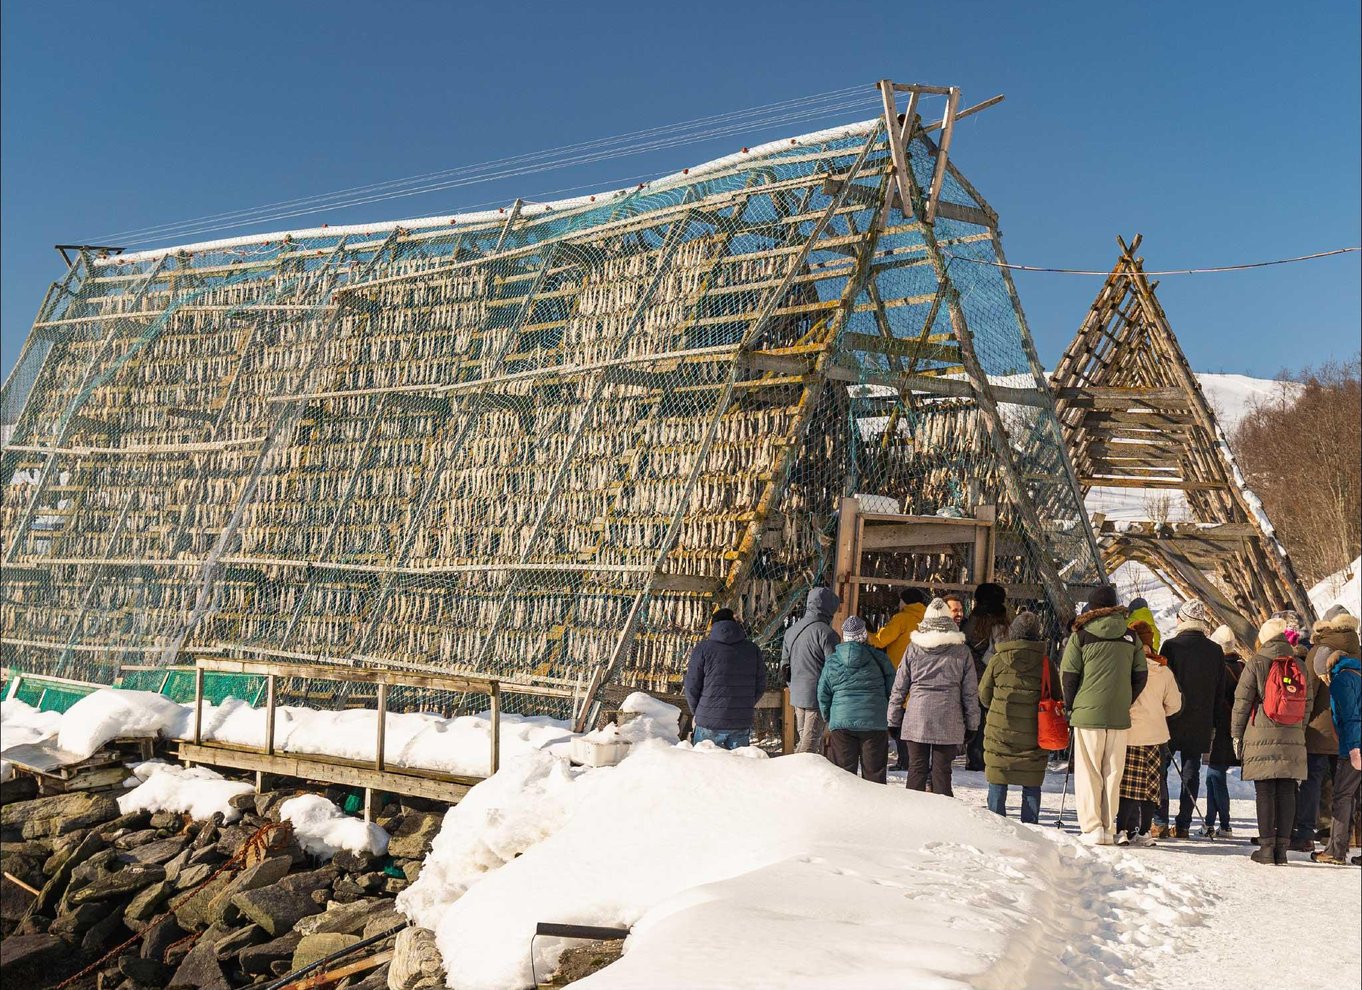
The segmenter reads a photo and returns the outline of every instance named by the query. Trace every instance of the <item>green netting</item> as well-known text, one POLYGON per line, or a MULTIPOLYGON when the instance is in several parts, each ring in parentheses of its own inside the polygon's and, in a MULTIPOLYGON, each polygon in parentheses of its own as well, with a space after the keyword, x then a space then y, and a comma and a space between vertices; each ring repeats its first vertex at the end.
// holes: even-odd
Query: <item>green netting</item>
POLYGON ((15 693, 14 697, 41 711, 64 712, 81 699, 93 691, 94 687, 85 688, 79 686, 52 682, 36 677, 24 676, 20 681, 18 689, 15 693))
MULTIPOLYGON (((986 504, 999 507, 998 578, 1043 605, 1100 573, 1041 370, 1005 271, 960 259, 998 260, 998 241, 974 192, 951 172, 943 198, 957 207, 928 225, 884 206, 891 162, 883 126, 869 123, 771 145, 639 188, 553 206, 369 229, 318 230, 81 262, 49 297, 2 403, 16 425, 1 467, 7 554, 0 614, 5 662, 85 678, 127 665, 187 663, 200 654, 476 673, 534 684, 544 699, 507 696, 507 707, 564 713, 601 681, 675 691, 690 647, 716 603, 730 604, 768 643, 811 583, 827 581, 839 497, 857 492, 884 495, 908 513, 969 513, 986 504)), ((944 553, 877 559, 885 577, 959 582, 966 562, 944 553)), ((920 132, 908 148, 915 198, 929 182, 936 148, 920 132)), ((866 617, 891 606, 892 591, 867 589, 866 617)), ((484 707, 485 697, 454 698, 451 708, 484 707)))

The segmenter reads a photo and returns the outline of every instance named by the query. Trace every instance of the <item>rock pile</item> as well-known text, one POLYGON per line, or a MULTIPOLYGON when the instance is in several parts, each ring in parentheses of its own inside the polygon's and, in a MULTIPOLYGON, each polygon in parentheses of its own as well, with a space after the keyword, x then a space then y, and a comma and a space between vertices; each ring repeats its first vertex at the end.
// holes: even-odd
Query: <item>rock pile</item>
MULTIPOLYGON (((400 800, 387 805, 378 821, 392 833, 389 856, 341 852, 325 864, 308 858, 278 815, 279 806, 298 790, 241 795, 232 802, 242 818, 228 824, 220 814, 204 822, 168 812, 121 814, 113 796, 77 793, 6 803, 0 810, 0 959, 7 985, 51 986, 98 961, 96 968, 72 986, 102 990, 146 990, 169 987, 214 990, 261 986, 362 941, 406 924, 393 908, 393 896, 414 881, 444 814, 430 802, 400 800)), ((443 985, 443 976, 427 966, 407 966, 398 974, 385 962, 329 985, 368 989, 443 985)), ((391 936, 343 960, 354 963, 393 948, 391 936)))

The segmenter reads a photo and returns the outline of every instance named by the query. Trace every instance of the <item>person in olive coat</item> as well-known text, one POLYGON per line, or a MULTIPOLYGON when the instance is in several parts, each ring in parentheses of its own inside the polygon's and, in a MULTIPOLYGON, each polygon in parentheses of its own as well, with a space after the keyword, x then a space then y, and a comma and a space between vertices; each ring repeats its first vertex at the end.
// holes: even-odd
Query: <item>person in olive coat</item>
MULTIPOLYGON (((1292 645, 1286 637, 1286 621, 1274 617, 1265 622, 1258 633, 1259 649, 1247 662, 1236 689, 1231 728, 1237 754, 1242 762, 1242 778, 1255 784, 1260 848, 1250 857, 1257 863, 1285 865, 1294 822, 1298 782, 1307 778, 1306 721, 1289 726, 1275 722, 1263 710, 1269 674, 1275 657, 1294 657, 1292 645)), ((1306 688, 1306 713, 1312 709, 1314 685, 1301 670, 1301 676, 1306 688)))
POLYGON ((887 715, 888 699, 895 675, 894 667, 884 651, 867 644, 868 632, 864 619, 852 615, 842 623, 842 641, 825 662, 819 679, 817 692, 820 715, 830 732, 829 759, 841 768, 855 773, 859 762, 861 774, 867 781, 887 783, 888 722, 887 715))
MULTIPOLYGON (((1039 619, 1033 612, 1021 611, 1013 620, 1004 638, 996 644, 979 686, 980 703, 987 711, 983 736, 983 753, 988 791, 988 809, 1005 817, 1009 784, 1022 787, 1021 822, 1034 824, 1039 822, 1041 791, 1049 754, 1038 746, 1038 706, 1040 702, 1043 667, 1050 662, 1045 654, 1044 634, 1039 619)), ((1052 669, 1052 690, 1058 695, 1058 674, 1052 669)))

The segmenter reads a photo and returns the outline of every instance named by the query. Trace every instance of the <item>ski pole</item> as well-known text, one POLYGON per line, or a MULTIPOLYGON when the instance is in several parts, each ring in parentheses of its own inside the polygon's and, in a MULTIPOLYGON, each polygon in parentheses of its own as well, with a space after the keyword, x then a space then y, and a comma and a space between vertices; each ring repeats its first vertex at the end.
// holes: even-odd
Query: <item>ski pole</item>
MULTIPOLYGON (((1185 791, 1186 781, 1182 771, 1181 764, 1176 754, 1170 753, 1172 761, 1179 774, 1180 782, 1180 790, 1185 791)), ((1205 821, 1205 816, 1203 816, 1197 800, 1194 796, 1193 803, 1197 815, 1205 821)))
POLYGON ((1073 766, 1073 730, 1071 726, 1069 733, 1068 746, 1069 754, 1066 763, 1066 768, 1065 779, 1061 797, 1061 804, 1058 817, 1054 823, 1054 827, 1062 827, 1068 786, 1073 766))

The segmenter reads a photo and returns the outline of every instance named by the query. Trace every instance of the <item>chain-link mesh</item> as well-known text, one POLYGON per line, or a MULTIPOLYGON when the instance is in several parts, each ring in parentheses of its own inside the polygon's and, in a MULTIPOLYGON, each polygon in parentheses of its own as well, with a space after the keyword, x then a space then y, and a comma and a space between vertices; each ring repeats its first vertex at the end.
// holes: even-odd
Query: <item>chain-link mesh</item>
MULTIPOLYGON (((782 145, 598 202, 364 235, 314 231, 237 245, 80 261, 46 304, 2 401, 13 432, 4 450, 4 661, 21 669, 109 682, 121 665, 186 663, 203 654, 474 673, 580 693, 609 680, 655 690, 676 690, 688 650, 716 603, 730 603, 766 642, 809 585, 827 580, 838 497, 858 491, 890 495, 909 513, 1000 506, 999 578, 1050 601, 1044 572, 1082 583, 1099 573, 1039 367, 1006 273, 951 256, 997 257, 997 239, 986 223, 939 217, 933 228, 883 207, 892 177, 884 127, 868 123, 782 145)), ((925 580, 958 581, 961 563, 948 555, 888 558, 879 565, 925 580)), ((920 135, 910 148, 915 188, 927 184, 935 149, 920 135)), ((983 217, 982 206, 951 174, 942 197, 983 217)), ((564 715, 563 699, 517 704, 564 715)))

